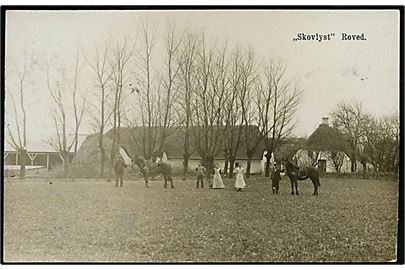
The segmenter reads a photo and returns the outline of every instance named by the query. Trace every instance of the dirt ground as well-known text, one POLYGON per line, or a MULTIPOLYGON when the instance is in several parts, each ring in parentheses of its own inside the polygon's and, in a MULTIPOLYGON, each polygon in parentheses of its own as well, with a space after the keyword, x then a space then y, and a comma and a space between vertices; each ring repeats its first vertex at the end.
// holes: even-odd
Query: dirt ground
POLYGON ((99 179, 78 180, 34 179, 4 179, 4 231, 3 253, 5 262, 53 262, 57 261, 80 262, 207 262, 382 262, 396 260, 398 183, 393 181, 349 179, 321 179, 320 195, 316 197, 311 196, 313 188, 309 180, 299 183, 300 196, 291 196, 289 181, 284 177, 280 183, 280 195, 272 195, 270 179, 253 177, 247 180, 247 188, 242 192, 235 192, 232 179, 224 179, 226 188, 222 190, 196 189, 194 178, 186 181, 174 178, 175 189, 164 189, 161 181, 151 182, 151 188, 146 189, 142 181, 126 180, 123 188, 116 188, 114 183, 99 179))

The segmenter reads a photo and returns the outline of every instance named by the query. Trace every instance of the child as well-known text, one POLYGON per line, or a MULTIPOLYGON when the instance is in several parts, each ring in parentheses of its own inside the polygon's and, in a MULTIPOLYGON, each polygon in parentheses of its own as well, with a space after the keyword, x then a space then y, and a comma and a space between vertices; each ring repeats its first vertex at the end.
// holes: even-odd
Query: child
POLYGON ((235 167, 236 176, 235 187, 238 192, 241 191, 242 191, 242 189, 246 187, 246 184, 243 177, 244 169, 238 164, 240 163, 236 163, 235 165, 236 169, 235 167))
POLYGON ((201 188, 204 188, 204 184, 203 179, 204 181, 204 175, 206 171, 206 168, 204 167, 200 164, 199 165, 196 169, 197 175, 197 188, 199 188, 199 184, 201 181, 201 188))
POLYGON ((274 163, 274 167, 272 173, 271 172, 272 186, 272 190, 273 194, 278 194, 279 192, 279 182, 281 179, 280 170, 278 168, 276 163, 274 163))

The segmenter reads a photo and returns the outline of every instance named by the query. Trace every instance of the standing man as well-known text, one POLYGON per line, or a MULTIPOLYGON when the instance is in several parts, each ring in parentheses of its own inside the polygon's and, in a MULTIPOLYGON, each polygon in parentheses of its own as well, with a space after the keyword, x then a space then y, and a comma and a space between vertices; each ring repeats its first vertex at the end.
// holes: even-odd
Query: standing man
POLYGON ((280 171, 277 166, 277 163, 274 163, 274 166, 271 174, 272 184, 272 190, 273 194, 278 194, 279 192, 279 183, 281 179, 280 171))
POLYGON ((126 167, 126 166, 123 159, 119 154, 115 163, 114 170, 116 174, 116 186, 117 188, 119 184, 121 188, 123 185, 123 181, 124 167, 126 167))
POLYGON ((203 182, 205 171, 206 173, 206 168, 201 165, 201 162, 197 168, 196 167, 197 177, 197 188, 199 188, 199 184, 201 181, 201 188, 204 188, 204 182, 203 182))

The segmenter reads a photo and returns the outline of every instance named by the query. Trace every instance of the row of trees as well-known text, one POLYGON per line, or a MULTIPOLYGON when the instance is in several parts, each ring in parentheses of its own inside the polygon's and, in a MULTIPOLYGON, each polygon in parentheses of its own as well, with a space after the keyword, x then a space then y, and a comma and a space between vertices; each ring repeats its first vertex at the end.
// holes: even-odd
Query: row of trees
POLYGON ((379 172, 398 172, 399 168, 399 117, 398 112, 388 116, 376 117, 365 111, 361 102, 356 101, 351 103, 343 102, 338 103, 332 113, 332 125, 340 131, 342 135, 342 142, 339 146, 336 151, 332 151, 332 159, 337 169, 341 168, 343 161, 343 152, 349 157, 351 162, 351 172, 357 171, 357 162, 361 163, 365 172, 368 164, 371 164, 379 172))
MULTIPOLYGON (((250 161, 262 138, 267 149, 269 161, 272 153, 280 147, 293 130, 295 125, 293 116, 298 105, 300 92, 296 84, 287 77, 285 64, 278 60, 258 61, 253 48, 245 48, 240 45, 231 46, 225 41, 212 41, 205 33, 180 30, 173 24, 169 24, 162 39, 158 39, 157 30, 144 21, 140 23, 135 38, 125 37, 110 38, 103 43, 98 42, 86 53, 77 54, 74 64, 67 73, 67 68, 55 68, 59 63, 47 69, 47 84, 53 105, 51 112, 57 137, 46 140, 66 158, 65 173, 69 164, 66 154, 72 150, 76 153, 79 133, 83 123, 91 126, 98 134, 98 145, 101 153, 100 166, 100 177, 109 176, 114 161, 119 149, 121 137, 121 127, 144 127, 142 136, 132 138, 134 144, 138 145, 142 155, 149 157, 155 152, 163 152, 167 137, 180 128, 184 134, 184 175, 188 170, 188 161, 192 151, 196 151, 200 156, 204 165, 211 169, 215 158, 221 150, 225 154, 231 176, 238 149, 242 143, 246 145, 246 155, 248 159, 248 175, 250 170, 250 161), (112 129, 112 145, 107 153, 104 138, 106 131, 112 129), (90 90, 85 91, 83 74, 92 79, 90 90), (68 140, 72 132, 73 138, 68 140)), ((25 133, 25 123, 22 133, 18 126, 14 131, 9 127, 9 138, 13 141, 25 133)), ((29 85, 21 83, 20 97, 21 103, 20 109, 24 112, 24 90, 29 91, 29 85)), ((24 144, 12 143, 19 152, 24 144)), ((22 123, 28 121, 23 113, 22 123)), ((17 124, 21 121, 16 114, 17 124)), ((269 166, 265 172, 269 174, 269 166)))

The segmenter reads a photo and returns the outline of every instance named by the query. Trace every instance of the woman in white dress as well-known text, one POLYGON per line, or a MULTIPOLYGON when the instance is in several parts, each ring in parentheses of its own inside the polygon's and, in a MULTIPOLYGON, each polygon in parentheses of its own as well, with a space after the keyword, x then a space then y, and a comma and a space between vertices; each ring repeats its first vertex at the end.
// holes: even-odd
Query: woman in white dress
POLYGON ((242 189, 246 187, 246 183, 245 183, 243 175, 244 171, 244 169, 238 164, 240 163, 236 163, 235 166, 236 167, 235 170, 236 174, 235 187, 237 191, 242 191, 242 189))
POLYGON ((215 189, 221 189, 225 187, 222 180, 220 172, 220 168, 218 163, 216 163, 214 169, 213 183, 212 188, 215 189))

